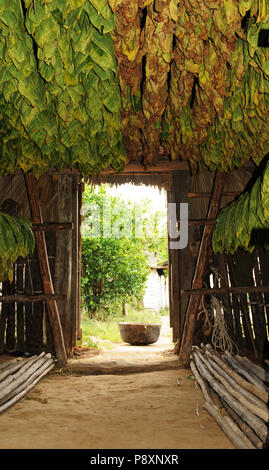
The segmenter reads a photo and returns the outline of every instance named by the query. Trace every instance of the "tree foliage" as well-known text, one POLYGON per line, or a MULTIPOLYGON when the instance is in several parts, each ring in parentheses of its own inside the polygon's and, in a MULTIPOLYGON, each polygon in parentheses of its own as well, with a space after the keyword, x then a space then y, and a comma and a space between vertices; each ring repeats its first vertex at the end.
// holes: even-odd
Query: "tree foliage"
POLYGON ((150 211, 150 200, 139 204, 134 204, 120 197, 112 196, 107 185, 102 185, 95 189, 87 185, 84 193, 82 237, 82 266, 83 270, 82 283, 82 290, 84 301, 89 313, 93 314, 100 309, 110 311, 123 302, 130 302, 135 299, 140 300, 143 294, 147 277, 149 273, 149 253, 157 254, 157 259, 162 260, 167 259, 167 238, 164 226, 160 224, 161 216, 160 211, 150 211))

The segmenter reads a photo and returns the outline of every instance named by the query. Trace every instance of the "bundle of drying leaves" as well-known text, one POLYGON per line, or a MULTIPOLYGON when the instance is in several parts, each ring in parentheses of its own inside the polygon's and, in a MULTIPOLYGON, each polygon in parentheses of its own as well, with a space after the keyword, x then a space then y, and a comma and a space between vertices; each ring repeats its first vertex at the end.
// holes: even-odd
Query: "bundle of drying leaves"
POLYGON ((221 253, 224 251, 234 254, 239 247, 251 252, 254 248, 258 238, 263 243, 265 248, 269 248, 268 238, 269 230, 269 160, 262 176, 259 177, 253 185, 250 191, 243 193, 238 200, 232 203, 221 211, 217 221, 212 240, 213 248, 215 253, 221 253))
POLYGON ((113 43, 110 33, 114 27, 115 21, 113 13, 105 0, 49 0, 45 1, 21 0, 2 0, 0 7, 0 92, 1 172, 12 173, 18 168, 40 174, 50 166, 60 168, 78 165, 84 175, 112 164, 117 168, 121 167, 125 157, 125 151, 122 138, 120 117, 121 99, 116 73, 116 66, 113 43))
POLYGON ((0 212, 0 245, 1 249, 0 254, 0 281, 7 280, 13 281, 13 264, 20 256, 24 258, 34 252, 35 240, 31 224, 27 219, 19 216, 13 216, 0 212))

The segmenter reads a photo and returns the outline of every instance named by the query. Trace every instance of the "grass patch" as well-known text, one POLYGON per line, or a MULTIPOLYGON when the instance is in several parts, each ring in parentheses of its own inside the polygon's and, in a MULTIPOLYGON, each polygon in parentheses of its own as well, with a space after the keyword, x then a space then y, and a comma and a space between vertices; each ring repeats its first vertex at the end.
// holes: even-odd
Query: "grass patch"
POLYGON ((153 312, 148 312, 144 310, 137 310, 128 305, 128 312, 125 317, 121 314, 112 316, 103 321, 99 319, 95 319, 89 318, 85 312, 82 313, 81 323, 82 331, 82 340, 78 344, 96 349, 105 348, 110 349, 113 347, 110 342, 115 343, 122 342, 118 324, 120 322, 130 322, 153 323, 161 323, 161 315, 153 312), (103 343, 103 341, 107 341, 107 343, 103 343), (99 344, 101 340, 102 345, 99 344))

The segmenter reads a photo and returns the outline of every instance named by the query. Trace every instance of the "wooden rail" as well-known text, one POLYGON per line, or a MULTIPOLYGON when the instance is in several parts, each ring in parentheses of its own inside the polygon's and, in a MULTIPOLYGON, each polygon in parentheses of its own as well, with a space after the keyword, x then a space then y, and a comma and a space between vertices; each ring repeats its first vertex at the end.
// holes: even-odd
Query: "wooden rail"
POLYGON ((245 294, 251 292, 258 292, 262 293, 265 292, 269 292, 269 286, 241 286, 243 287, 239 287, 207 288, 202 288, 184 289, 180 289, 180 295, 210 295, 217 294, 221 295, 226 294, 245 294))

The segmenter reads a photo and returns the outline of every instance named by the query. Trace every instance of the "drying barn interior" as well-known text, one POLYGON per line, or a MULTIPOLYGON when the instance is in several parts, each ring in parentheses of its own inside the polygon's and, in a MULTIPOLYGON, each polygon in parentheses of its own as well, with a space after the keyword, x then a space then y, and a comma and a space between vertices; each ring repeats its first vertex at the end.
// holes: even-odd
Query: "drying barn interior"
POLYGON ((16 394, 7 378, 20 373, 16 357, 39 358, 41 371, 34 367, 32 384, 55 370, 66 370, 81 334, 81 236, 83 188, 85 184, 136 182, 163 188, 167 191, 167 202, 176 204, 176 226, 180 234, 181 218, 181 203, 188 203, 188 245, 182 249, 173 248, 169 237, 169 257, 168 261, 170 322, 178 371, 189 370, 199 387, 207 412, 236 448, 268 448, 269 396, 269 252, 268 248, 269 212, 269 7, 266 1, 227 1, 87 0, 59 2, 30 2, 13 0, 0 9, 0 248, 1 252, 0 361, 0 408, 3 412, 27 394, 21 380, 16 394), (22 239, 24 232, 11 239, 7 232, 22 223, 22 219, 28 219, 34 242, 32 253, 23 251, 14 259, 16 241, 28 246, 22 239), (220 324, 223 342, 221 348, 214 333, 220 324))

